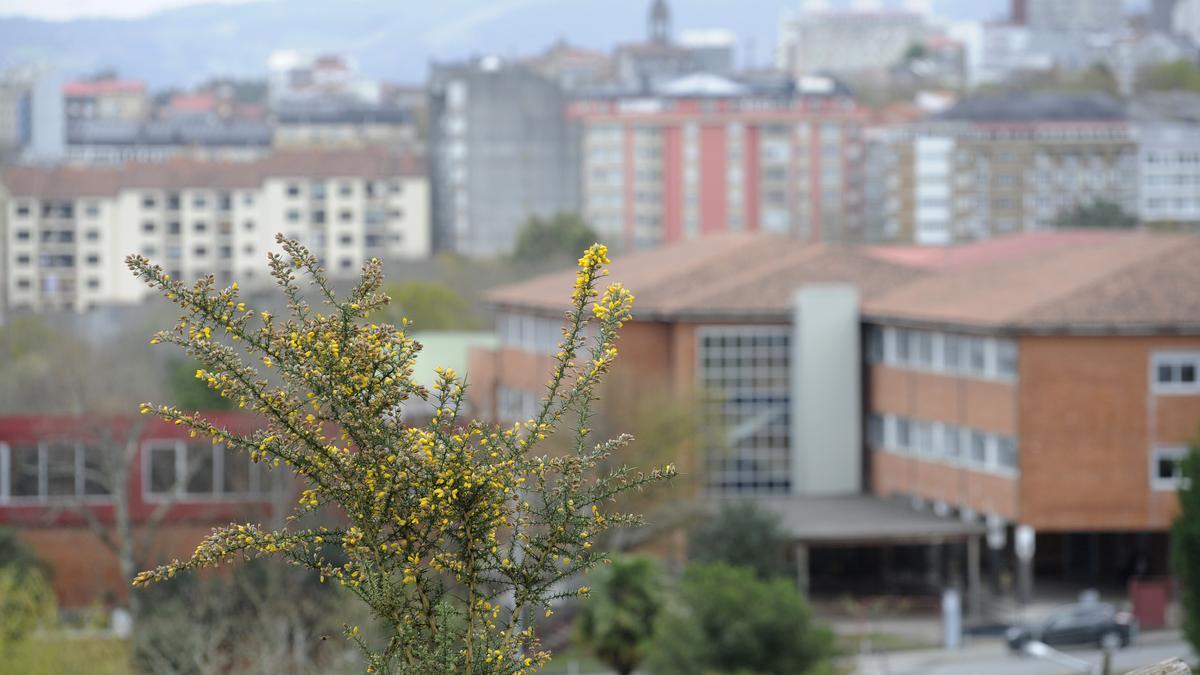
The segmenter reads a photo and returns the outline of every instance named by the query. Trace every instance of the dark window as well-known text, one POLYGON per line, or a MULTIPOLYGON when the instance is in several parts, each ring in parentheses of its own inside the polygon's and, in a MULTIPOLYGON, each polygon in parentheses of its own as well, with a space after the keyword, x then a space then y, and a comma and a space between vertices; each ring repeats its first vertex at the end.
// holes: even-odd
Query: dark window
POLYGON ((251 474, 253 467, 247 454, 239 451, 224 450, 223 480, 222 491, 226 494, 248 494, 251 490, 251 474))
POLYGON ((342 258, 339 262, 340 268, 344 270, 350 270, 353 266, 353 260, 349 258, 342 258))
POLYGON ((250 220, 246 220, 243 224, 243 229, 246 231, 253 231, 255 226, 254 221, 250 220))
POLYGON ((10 465, 11 479, 10 494, 14 497, 34 497, 39 495, 39 450, 36 445, 22 444, 10 445, 10 465))
POLYGON ((207 223, 203 221, 195 221, 193 225, 194 232, 203 232, 207 231, 207 223))
POLYGON ((232 247, 225 245, 218 248, 218 254, 220 258, 230 258, 232 255, 232 247))
POLYGON ((76 470, 75 444, 67 443, 53 443, 46 446, 47 458, 47 495, 52 496, 72 496, 76 494, 75 478, 76 470))
POLYGON ((30 280, 27 278, 19 278, 17 281, 17 287, 20 289, 26 289, 30 288, 30 280))
POLYGON ((31 259, 28 254, 19 254, 16 258, 17 265, 28 265, 31 259))
POLYGON ((202 209, 207 207, 207 198, 203 195, 195 195, 193 198, 193 207, 197 209, 202 209))
POLYGON ((349 245, 353 243, 353 236, 348 234, 344 234, 339 237, 340 243, 344 245, 349 245))
POLYGON ((299 184, 295 183, 289 183, 286 187, 286 192, 289 197, 296 197, 300 195, 300 189, 299 184))
POLYGON ((298 210, 293 209, 289 209, 286 214, 287 221, 294 223, 300 221, 300 214, 298 210))
POLYGON ((186 452, 186 465, 187 471, 186 492, 190 494, 211 494, 214 490, 214 447, 210 444, 187 445, 186 452))
POLYGON ((1181 366, 1179 370, 1180 380, 1181 383, 1186 383, 1191 384, 1196 382, 1196 368, 1195 364, 1190 364, 1190 363, 1181 366))
POLYGON ((30 230, 16 230, 16 239, 19 241, 28 241, 30 238, 30 230))
POLYGON ((326 222, 326 215, 324 210, 318 210, 320 209, 312 211, 311 218, 312 218, 311 222, 315 224, 322 224, 326 222))
POLYGON ((167 494, 173 491, 176 481, 176 447, 172 444, 148 448, 149 462, 148 492, 154 494, 167 494))
POLYGON ((89 241, 95 241, 99 240, 100 234, 99 230, 93 229, 89 229, 86 233, 86 239, 89 241))
POLYGON ((199 257, 203 257, 207 255, 207 248, 204 246, 196 246, 193 250, 195 256, 199 257))
POLYGON ((218 194, 218 208, 223 211, 229 211, 232 207, 232 198, 229 192, 223 192, 218 194))
POLYGON ((149 233, 153 233, 157 227, 153 221, 145 221, 142 225, 143 232, 149 233))
POLYGON ((350 222, 353 218, 353 212, 348 209, 344 209, 339 212, 339 220, 343 222, 350 222))
POLYGON ((153 208, 157 205, 157 201, 154 195, 148 194, 144 194, 142 200, 142 206, 145 208, 153 208))
POLYGON ((31 209, 30 205, 26 202, 21 202, 16 208, 16 215, 19 217, 26 217, 30 215, 31 209))
POLYGON ((1157 369, 1157 380, 1161 383, 1170 383, 1175 381, 1175 368, 1168 364, 1160 364, 1157 369))
POLYGON ((88 288, 93 289, 98 289, 100 285, 99 279, 94 277, 87 280, 87 284, 88 288))
POLYGON ((353 192, 353 184, 349 182, 341 182, 338 189, 339 195, 344 197, 351 196, 353 192))
POLYGON ((110 493, 106 471, 107 467, 103 464, 103 449, 96 447, 86 447, 82 448, 84 455, 84 470, 83 481, 84 495, 90 496, 101 495, 106 495, 110 493))
POLYGON ((99 256, 96 254, 89 254, 86 259, 87 263, 90 265, 95 265, 99 264, 99 256))
POLYGON ((167 230, 168 234, 176 235, 180 234, 181 230, 181 223, 178 221, 170 221, 167 226, 167 230))

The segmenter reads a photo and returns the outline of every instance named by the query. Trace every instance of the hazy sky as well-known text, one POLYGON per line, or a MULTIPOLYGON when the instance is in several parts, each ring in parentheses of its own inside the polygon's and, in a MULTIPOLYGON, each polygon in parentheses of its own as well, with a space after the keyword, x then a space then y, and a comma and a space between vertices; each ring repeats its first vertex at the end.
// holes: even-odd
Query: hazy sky
MULTIPOLYGON (((132 17, 144 15, 159 10, 201 3, 197 0, 0 0, 0 15, 21 15, 52 19, 66 19, 95 16, 116 17, 132 17)), ((218 3, 232 4, 247 0, 203 0, 207 3, 218 3)))

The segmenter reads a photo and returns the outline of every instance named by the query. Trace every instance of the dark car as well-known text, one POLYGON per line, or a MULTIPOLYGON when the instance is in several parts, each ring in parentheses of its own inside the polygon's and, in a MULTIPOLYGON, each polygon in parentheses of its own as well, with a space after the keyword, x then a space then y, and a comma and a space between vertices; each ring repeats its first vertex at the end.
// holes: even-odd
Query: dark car
POLYGON ((1095 645, 1108 650, 1128 646, 1136 633, 1136 621, 1130 613, 1119 610, 1111 604, 1094 603, 1073 605, 1061 608, 1042 623, 1029 626, 1014 626, 1007 629, 1005 637, 1010 648, 1018 651, 1023 649, 1031 642, 1041 642, 1051 646, 1082 645, 1095 645))

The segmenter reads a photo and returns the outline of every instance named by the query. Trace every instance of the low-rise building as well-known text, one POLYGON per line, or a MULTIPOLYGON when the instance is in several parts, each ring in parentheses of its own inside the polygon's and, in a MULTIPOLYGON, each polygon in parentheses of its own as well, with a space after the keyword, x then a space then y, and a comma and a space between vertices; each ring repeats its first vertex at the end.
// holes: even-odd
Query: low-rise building
MULTIPOLYGON (((1135 574, 1167 574, 1167 529, 1177 510, 1178 463, 1200 420, 1200 305, 1188 291, 1200 281, 1200 237, 1137 232, 1070 231, 1021 234, 947 247, 846 246, 804 243, 765 234, 722 234, 616 258, 611 279, 625 283, 638 297, 605 397, 663 409, 674 396, 698 396, 706 426, 691 455, 670 458, 712 498, 749 497, 778 512, 796 542, 802 577, 828 579, 823 588, 843 587, 851 576, 938 585, 949 579, 966 579, 973 610, 980 609, 985 537, 992 579, 1014 570, 1026 590, 1035 576, 1113 589, 1135 574)), ((488 297, 496 310, 499 347, 474 354, 471 372, 477 411, 505 423, 525 419, 535 412, 554 353, 572 275, 543 277, 495 291, 488 297)), ((640 449, 634 444, 627 461, 637 465, 640 449)))
MULTIPOLYGON (((13 529, 48 568, 58 604, 63 607, 81 609, 103 602, 121 602, 130 591, 130 579, 124 577, 115 554, 100 537, 116 537, 116 505, 119 499, 127 510, 137 564, 150 566, 190 556, 196 544, 216 527, 233 521, 260 520, 273 514, 269 474, 242 452, 234 452, 203 439, 189 438, 187 429, 161 420, 143 421, 109 417, 20 416, 0 419, 0 525, 13 529), (128 460, 120 456, 130 442, 137 450, 128 460), (124 495, 116 489, 124 483, 124 495)), ((227 413, 210 413, 207 417, 237 433, 250 433, 258 427, 252 416, 227 413)))
POLYGON ((971 518, 984 518, 1004 542, 1005 533, 1037 540, 1032 563, 1041 575, 1112 586, 1135 574, 1166 574, 1166 532, 1176 512, 1179 462, 1200 421, 1200 304, 1192 296, 1200 260, 1200 238, 1178 235, 1058 233, 1014 238, 950 250, 940 257, 925 251, 886 250, 886 257, 931 265, 933 273, 863 303, 868 368, 866 404, 871 489, 879 495, 902 495, 971 518))
POLYGON ((0 176, 9 194, 3 206, 8 224, 4 249, 4 284, 10 309, 82 311, 99 304, 138 302, 148 291, 128 273, 123 261, 128 254, 140 253, 159 263, 174 277, 192 279, 211 272, 219 283, 267 281, 260 264, 278 232, 301 240, 319 256, 333 277, 353 277, 368 258, 413 259, 429 256, 428 182, 421 157, 367 150, 346 151, 281 151, 251 162, 213 162, 183 159, 105 166, 8 167, 0 176))
POLYGON ((113 120, 140 121, 147 117, 149 109, 145 83, 138 80, 124 80, 112 78, 106 79, 71 81, 64 84, 62 94, 64 98, 66 120, 69 125, 82 120, 113 120))

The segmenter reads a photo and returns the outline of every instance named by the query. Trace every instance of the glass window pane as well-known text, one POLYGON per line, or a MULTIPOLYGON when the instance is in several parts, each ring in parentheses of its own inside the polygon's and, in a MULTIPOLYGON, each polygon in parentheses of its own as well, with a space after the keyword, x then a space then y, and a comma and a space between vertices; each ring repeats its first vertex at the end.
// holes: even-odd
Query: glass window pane
POLYGON ((1174 381, 1174 368, 1168 364, 1160 364, 1157 370, 1158 376, 1157 378, 1159 383, 1169 383, 1174 381))
POLYGON ((15 444, 10 446, 10 474, 11 478, 10 495, 14 497, 35 497, 39 495, 39 450, 36 445, 28 444, 15 444))
POLYGON ((174 445, 150 447, 148 491, 153 494, 167 494, 173 491, 176 483, 176 451, 174 445))
POLYGON ((84 456, 84 495, 110 495, 109 481, 106 473, 109 468, 106 458, 101 453, 105 451, 102 447, 83 447, 84 456))
POLYGON ((187 475, 186 486, 186 493, 194 495, 212 494, 214 490, 214 447, 210 444, 187 445, 185 470, 187 475))
POLYGON ((47 445, 47 494, 51 496, 74 496, 76 492, 75 478, 76 474, 75 444, 71 443, 53 443, 47 445))
POLYGON ((250 477, 253 466, 245 452, 225 449, 224 453, 223 480, 223 492, 227 494, 248 494, 250 490, 250 477))
POLYGON ((1182 383, 1193 384, 1196 382, 1196 366, 1193 364, 1187 364, 1180 367, 1180 380, 1182 383))

